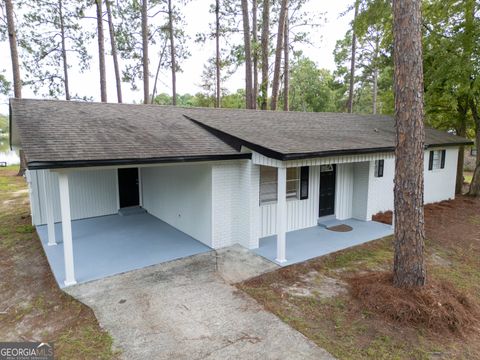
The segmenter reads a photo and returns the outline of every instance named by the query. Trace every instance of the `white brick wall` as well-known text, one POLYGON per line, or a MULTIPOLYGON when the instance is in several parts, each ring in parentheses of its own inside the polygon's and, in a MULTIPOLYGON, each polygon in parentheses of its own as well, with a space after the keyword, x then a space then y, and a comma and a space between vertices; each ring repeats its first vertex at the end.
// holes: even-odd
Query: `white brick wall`
POLYGON ((252 179, 252 166, 250 160, 243 160, 240 161, 220 163, 212 165, 212 206, 213 210, 212 217, 212 247, 219 248, 232 245, 238 243, 249 248, 256 246, 256 242, 252 237, 255 227, 249 226, 254 215, 251 205, 251 198, 254 192, 254 186, 251 185, 252 179))

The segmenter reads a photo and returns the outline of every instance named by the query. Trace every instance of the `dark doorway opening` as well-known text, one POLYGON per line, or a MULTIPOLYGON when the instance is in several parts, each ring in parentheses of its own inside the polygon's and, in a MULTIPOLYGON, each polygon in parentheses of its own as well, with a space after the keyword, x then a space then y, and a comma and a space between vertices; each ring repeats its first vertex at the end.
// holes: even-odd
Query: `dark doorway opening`
POLYGON ((135 206, 139 206, 139 185, 138 168, 125 168, 123 169, 118 169, 118 180, 119 196, 120 208, 135 206))
POLYGON ((320 182, 320 188, 319 211, 319 217, 326 216, 334 214, 335 200, 335 193, 336 171, 336 165, 321 165, 320 182))

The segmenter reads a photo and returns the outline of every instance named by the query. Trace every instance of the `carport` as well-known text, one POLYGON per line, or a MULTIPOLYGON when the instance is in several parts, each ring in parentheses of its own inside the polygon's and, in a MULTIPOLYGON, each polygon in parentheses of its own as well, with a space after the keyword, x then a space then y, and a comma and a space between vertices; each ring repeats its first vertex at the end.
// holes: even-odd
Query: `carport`
MULTIPOLYGON (((76 283, 82 283, 180 258, 210 251, 211 248, 161 220, 147 213, 139 213, 126 216, 111 215, 71 221, 74 255, 73 260, 74 264, 76 283)), ((38 226, 37 231, 52 271, 57 282, 61 288, 65 287, 65 277, 64 248, 62 233, 62 223, 55 223, 58 246, 48 246, 47 225, 38 226)))

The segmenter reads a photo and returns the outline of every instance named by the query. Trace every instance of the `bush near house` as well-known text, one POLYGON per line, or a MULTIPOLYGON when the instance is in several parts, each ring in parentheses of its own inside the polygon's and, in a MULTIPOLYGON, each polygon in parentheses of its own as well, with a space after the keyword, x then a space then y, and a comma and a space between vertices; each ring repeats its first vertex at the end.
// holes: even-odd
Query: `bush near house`
MULTIPOLYGON (((424 291, 408 293, 391 288, 387 273, 391 271, 393 260, 393 238, 389 237, 302 263, 286 267, 239 284, 238 287, 252 296, 268 310, 340 359, 480 359, 479 305, 480 301, 480 200, 461 196, 455 200, 429 205, 425 207, 427 241, 426 246, 428 285, 424 291)), ((388 214, 380 218, 388 223, 388 214)))
POLYGON ((53 277, 39 240, 31 223, 29 212, 28 192, 24 178, 16 176, 19 167, 0 168, 0 251, 1 255, 0 260, 0 340, 5 341, 21 341, 54 342, 55 358, 62 359, 112 359, 119 356, 112 349, 112 340, 108 333, 101 329, 91 309, 71 297, 59 289, 53 277))

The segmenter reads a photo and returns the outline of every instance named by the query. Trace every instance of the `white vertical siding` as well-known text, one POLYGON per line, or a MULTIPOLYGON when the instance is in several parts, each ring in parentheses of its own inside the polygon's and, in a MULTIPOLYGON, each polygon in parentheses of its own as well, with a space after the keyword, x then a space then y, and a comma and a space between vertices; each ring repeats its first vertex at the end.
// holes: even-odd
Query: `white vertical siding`
MULTIPOLYGON (((291 231, 317 225, 319 201, 320 171, 320 166, 311 166, 309 172, 309 195, 308 199, 302 200, 297 199, 291 200, 287 200, 287 231, 291 231)), ((261 205, 256 204, 260 207, 260 232, 259 236, 263 237, 276 234, 276 203, 261 205)))
POLYGON ((260 232, 260 227, 261 221, 260 217, 261 212, 259 204, 260 198, 259 199, 260 179, 260 168, 258 165, 254 165, 250 160, 248 164, 250 167, 250 185, 249 198, 250 220, 250 227, 249 248, 258 248, 259 244, 260 232))
MULTIPOLYGON (((71 202, 71 214, 72 220, 107 215, 118 212, 116 197, 117 197, 116 178, 116 170, 111 169, 109 170, 89 170, 69 172, 69 190, 71 202)), ((54 217, 56 222, 61 221, 59 196, 58 177, 56 173, 49 170, 33 170, 29 172, 33 222, 35 225, 46 224, 45 198, 43 178, 46 180, 46 188, 52 199, 54 206, 54 217)))
POLYGON ((353 190, 352 213, 352 217, 356 219, 369 221, 370 220, 368 212, 369 186, 369 176, 370 166, 369 162, 363 162, 361 163, 355 163, 353 167, 354 179, 353 190))
POLYGON ((211 247, 212 186, 211 165, 207 164, 200 165, 177 165, 157 167, 146 167, 142 169, 143 207, 151 214, 211 247))
POLYGON ((337 219, 342 220, 348 219, 352 217, 352 204, 353 198, 354 176, 354 164, 350 163, 345 164, 338 164, 336 170, 336 180, 335 203, 335 215, 337 219))

